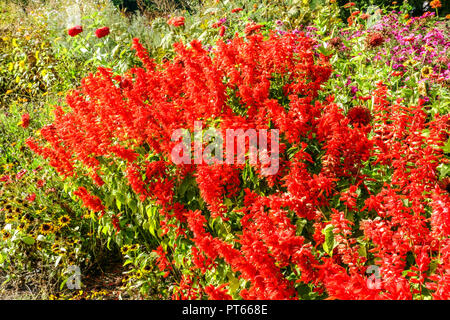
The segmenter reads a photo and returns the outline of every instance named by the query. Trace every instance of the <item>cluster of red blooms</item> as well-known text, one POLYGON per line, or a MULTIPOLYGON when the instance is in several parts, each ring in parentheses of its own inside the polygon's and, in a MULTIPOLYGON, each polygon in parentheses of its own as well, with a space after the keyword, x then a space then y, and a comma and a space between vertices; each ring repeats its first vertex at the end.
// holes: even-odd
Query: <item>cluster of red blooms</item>
MULTIPOLYGON (((106 27, 103 27, 96 29, 95 34, 97 38, 101 38, 107 36, 110 32, 110 31, 109 27, 105 26, 106 27)), ((67 32, 69 36, 74 37, 82 32, 83 32, 83 30, 82 26, 78 25, 68 29, 67 32)))
POLYGON ((22 119, 21 124, 21 126, 24 128, 28 128, 30 121, 30 117, 29 113, 24 113, 22 116, 21 121, 22 119))
POLYGON ((85 207, 90 209, 94 211, 95 212, 101 212, 101 215, 103 215, 105 207, 102 204, 101 200, 97 197, 92 195, 83 187, 80 187, 73 193, 81 199, 85 207))
POLYGON ((369 34, 368 34, 366 38, 366 43, 369 48, 374 48, 380 46, 385 41, 383 36, 381 33, 377 32, 373 32, 369 34))
POLYGON ((110 31, 109 27, 105 26, 106 27, 98 28, 95 32, 95 34, 97 38, 101 38, 107 36, 110 32, 110 31))
MULTIPOLYGON (((82 86, 67 96, 68 112, 58 106, 55 111, 55 122, 41 130, 42 141, 28 140, 30 148, 47 159, 64 176, 87 175, 102 191, 104 167, 120 161, 124 178, 143 202, 150 199, 159 205, 161 226, 166 237, 180 237, 191 246, 184 254, 188 266, 173 274, 183 273, 176 283, 173 298, 179 299, 208 297, 212 299, 297 299, 303 297, 301 292, 312 290, 320 297, 342 299, 409 299, 426 291, 437 299, 448 299, 450 291, 450 195, 439 186, 437 167, 444 159, 441 147, 446 138, 449 116, 436 116, 434 121, 429 120, 422 104, 411 106, 390 103, 386 87, 380 83, 374 94, 372 111, 364 107, 353 107, 346 116, 331 96, 321 103, 317 93, 332 73, 328 58, 314 53, 315 41, 301 34, 271 34, 267 39, 262 36, 257 25, 249 25, 245 37, 236 36, 227 43, 220 40, 210 53, 198 41, 192 41, 189 46, 179 43, 175 44, 176 58, 159 65, 149 58, 145 49, 136 39, 132 45, 145 67, 132 69, 122 76, 114 76, 110 70, 102 68, 82 81, 82 86), (274 178, 260 175, 259 166, 247 164, 258 178, 258 185, 242 177, 246 167, 227 164, 175 164, 171 162, 171 152, 176 143, 170 139, 175 129, 184 128, 194 131, 194 122, 199 120, 218 125, 222 131, 228 128, 278 129, 280 134, 280 171, 274 178), (229 281, 246 280, 247 287, 232 291, 228 281, 211 284, 207 271, 219 265, 232 276, 229 281), (378 267, 381 277, 377 286, 370 286, 366 271, 369 264, 378 267), (185 201, 183 182, 192 180, 198 194, 185 201), (217 225, 227 233, 217 231, 217 225), (283 86, 275 85, 281 79, 283 86)), ((158 266, 167 273, 179 268, 169 255, 182 254, 186 244, 167 251, 157 248, 158 266)), ((76 193, 87 207, 95 211, 104 211, 100 200, 81 186, 76 193)))
POLYGON ((176 16, 174 17, 173 17, 168 20, 167 19, 167 24, 171 25, 175 27, 184 26, 185 22, 185 18, 182 16, 176 16))
POLYGON ((72 37, 73 37, 81 33, 83 30, 82 26, 78 25, 68 29, 68 35, 72 37))

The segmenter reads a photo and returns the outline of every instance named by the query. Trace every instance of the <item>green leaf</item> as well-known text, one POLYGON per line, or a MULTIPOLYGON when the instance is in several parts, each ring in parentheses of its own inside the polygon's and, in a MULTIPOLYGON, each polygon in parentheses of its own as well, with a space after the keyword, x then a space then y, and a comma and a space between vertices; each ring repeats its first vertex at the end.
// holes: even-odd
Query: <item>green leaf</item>
POLYGON ((334 227, 332 224, 328 224, 322 231, 322 232, 325 236, 325 241, 323 245, 323 248, 327 254, 328 253, 331 257, 332 255, 333 249, 335 248, 336 244, 334 239, 334 235, 333 231, 334 227))
POLYGON ((21 239, 25 244, 29 245, 33 245, 35 243, 35 239, 31 237, 27 236, 23 236, 21 239))
POLYGON ((236 292, 239 288, 240 286, 239 279, 234 276, 232 272, 228 272, 227 277, 229 281, 229 287, 231 292, 236 292))
POLYGON ((450 153, 450 138, 449 138, 443 147, 444 154, 445 153, 450 153))

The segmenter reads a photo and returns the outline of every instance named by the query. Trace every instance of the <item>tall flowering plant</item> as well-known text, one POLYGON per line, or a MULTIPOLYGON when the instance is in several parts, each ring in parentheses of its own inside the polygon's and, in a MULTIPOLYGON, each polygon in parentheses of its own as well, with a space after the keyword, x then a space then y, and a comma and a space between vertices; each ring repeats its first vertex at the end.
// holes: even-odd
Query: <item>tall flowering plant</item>
POLYGON ((386 86, 380 82, 371 102, 345 113, 331 96, 324 100, 318 98, 321 87, 331 74, 329 58, 314 51, 316 41, 300 33, 271 34, 265 39, 258 29, 249 24, 246 37, 237 36, 226 42, 219 40, 211 51, 205 50, 199 41, 193 40, 189 46, 179 43, 175 44, 176 57, 160 64, 155 63, 136 38, 132 45, 143 64, 120 76, 103 67, 83 80, 81 87, 67 94, 67 106, 56 106, 54 122, 40 130, 40 138, 28 139, 29 148, 45 158, 64 177, 76 185, 74 194, 105 223, 115 229, 118 244, 136 240, 154 252, 159 271, 171 284, 173 299, 302 299, 309 298, 360 299, 406 299, 429 296, 438 299, 448 299, 450 232, 449 215, 450 199, 436 172, 439 163, 445 161, 441 148, 448 136, 448 116, 437 116, 430 122, 420 101, 416 106, 406 106, 390 98, 386 86), (262 175, 261 163, 175 163, 171 155, 177 142, 171 139, 173 132, 181 128, 194 133, 197 120, 224 133, 228 129, 279 130, 279 170, 273 175, 262 175))

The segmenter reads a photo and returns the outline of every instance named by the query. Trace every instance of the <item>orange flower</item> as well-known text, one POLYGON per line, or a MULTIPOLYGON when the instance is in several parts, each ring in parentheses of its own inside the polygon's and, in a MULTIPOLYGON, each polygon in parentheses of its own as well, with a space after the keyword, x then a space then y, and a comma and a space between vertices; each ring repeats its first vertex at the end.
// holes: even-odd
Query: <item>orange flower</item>
POLYGON ((360 17, 362 20, 365 20, 369 18, 371 16, 369 14, 363 13, 365 14, 361 14, 360 17))
POLYGON ((353 2, 348 2, 350 3, 346 3, 344 6, 344 8, 347 8, 355 6, 355 3, 353 2))
POLYGON ((440 8, 442 5, 440 1, 438 0, 432 0, 430 4, 431 8, 436 9, 436 8, 440 8))
POLYGON ((347 19, 348 25, 351 26, 352 26, 353 22, 353 17, 351 16, 350 15, 347 19))
POLYGON ((446 17, 446 19, 450 20, 450 14, 447 14, 446 17))

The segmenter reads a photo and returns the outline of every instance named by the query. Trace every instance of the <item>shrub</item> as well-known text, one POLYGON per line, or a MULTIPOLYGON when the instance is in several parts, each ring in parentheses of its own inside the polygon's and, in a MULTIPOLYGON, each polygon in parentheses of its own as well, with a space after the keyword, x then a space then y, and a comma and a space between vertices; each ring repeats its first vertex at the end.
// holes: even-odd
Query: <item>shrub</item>
POLYGON ((73 194, 98 215, 102 229, 124 249, 141 244, 141 254, 127 256, 139 279, 162 279, 167 289, 159 293, 176 298, 201 298, 288 299, 292 298, 395 299, 418 297, 448 298, 449 210, 450 199, 436 172, 440 162, 445 161, 441 148, 448 137, 449 116, 437 115, 431 122, 424 111, 423 100, 412 106, 402 105, 400 100, 392 101, 384 84, 380 82, 370 101, 346 115, 330 95, 324 100, 318 98, 318 92, 332 72, 327 57, 314 52, 315 41, 299 33, 271 34, 267 39, 262 36, 257 25, 248 25, 246 37, 236 36, 227 42, 218 41, 216 47, 208 52, 197 39, 188 46, 178 43, 174 47, 176 54, 172 60, 156 65, 136 39, 133 46, 145 68, 134 68, 122 75, 115 75, 105 67, 83 79, 82 86, 67 95, 67 106, 55 107, 55 122, 41 129, 41 139, 28 139, 29 147, 49 161, 61 175, 75 184, 73 194), (195 120, 224 132, 230 128, 278 129, 280 134, 280 168, 276 175, 262 175, 261 163, 229 164, 176 164, 170 156, 177 142, 171 139, 173 131, 180 128, 196 131, 195 120), (366 276, 367 268, 379 270, 380 279, 366 276), (159 267, 149 274, 140 270, 149 270, 155 261, 159 267))

